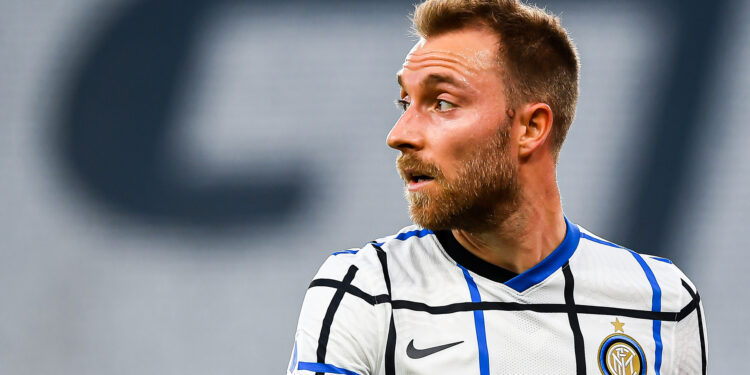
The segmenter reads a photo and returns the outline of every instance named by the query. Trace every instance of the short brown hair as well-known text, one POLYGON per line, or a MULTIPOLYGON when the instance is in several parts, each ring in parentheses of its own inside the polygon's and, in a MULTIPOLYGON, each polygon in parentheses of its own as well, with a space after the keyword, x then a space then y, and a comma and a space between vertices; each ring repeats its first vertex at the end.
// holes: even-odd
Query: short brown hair
POLYGON ((503 70, 507 97, 512 107, 531 101, 544 102, 550 106, 554 115, 554 121, 550 136, 553 156, 556 160, 568 130, 574 118, 578 92, 578 81, 579 61, 575 46, 562 25, 559 18, 541 9, 524 4, 517 0, 429 0, 417 5, 413 17, 414 32, 420 37, 427 38, 477 24, 488 27, 499 36, 500 44, 498 55, 503 70))

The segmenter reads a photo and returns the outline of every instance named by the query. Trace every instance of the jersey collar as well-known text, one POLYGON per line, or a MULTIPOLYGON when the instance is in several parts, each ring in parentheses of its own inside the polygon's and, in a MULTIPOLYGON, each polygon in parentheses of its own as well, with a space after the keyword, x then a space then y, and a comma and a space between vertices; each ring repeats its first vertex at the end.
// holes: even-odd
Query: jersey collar
POLYGON ((449 230, 436 232, 437 239, 450 257, 463 267, 479 275, 494 281, 502 283, 520 293, 541 282, 563 266, 573 254, 578 246, 580 239, 580 229, 565 217, 566 227, 566 235, 562 242, 556 249, 540 262, 533 267, 520 274, 516 274, 510 271, 487 262, 477 257, 462 246, 455 238, 449 230))
POLYGON ((435 231, 436 237, 449 256, 459 265, 473 272, 496 282, 504 283, 519 275, 516 273, 483 260, 467 250, 457 241, 450 230, 435 231))

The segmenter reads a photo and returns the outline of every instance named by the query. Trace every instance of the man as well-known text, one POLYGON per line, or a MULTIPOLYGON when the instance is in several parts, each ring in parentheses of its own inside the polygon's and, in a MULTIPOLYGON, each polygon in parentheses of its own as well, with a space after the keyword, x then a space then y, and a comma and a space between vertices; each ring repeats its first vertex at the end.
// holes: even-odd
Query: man
POLYGON ((539 9, 510 0, 430 0, 416 7, 413 26, 421 38, 410 52, 397 78, 401 88, 399 103, 404 112, 387 137, 388 145, 400 151, 397 168, 404 180, 412 218, 416 225, 358 248, 332 254, 310 285, 303 305, 288 374, 599 374, 612 375, 705 373, 706 349, 705 328, 700 301, 694 286, 669 260, 642 255, 604 240, 575 225, 563 215, 555 174, 556 158, 575 113, 579 64, 574 46, 557 19, 539 9))

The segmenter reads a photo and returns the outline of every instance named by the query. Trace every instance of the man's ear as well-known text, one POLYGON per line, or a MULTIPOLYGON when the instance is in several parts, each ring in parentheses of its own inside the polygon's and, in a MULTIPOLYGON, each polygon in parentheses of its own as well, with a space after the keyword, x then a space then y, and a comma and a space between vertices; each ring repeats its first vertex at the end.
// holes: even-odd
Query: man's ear
POLYGON ((552 128, 553 120, 553 113, 549 105, 542 103, 532 103, 524 106, 519 110, 521 130, 518 141, 518 150, 520 158, 527 158, 536 150, 540 149, 548 138, 552 128))

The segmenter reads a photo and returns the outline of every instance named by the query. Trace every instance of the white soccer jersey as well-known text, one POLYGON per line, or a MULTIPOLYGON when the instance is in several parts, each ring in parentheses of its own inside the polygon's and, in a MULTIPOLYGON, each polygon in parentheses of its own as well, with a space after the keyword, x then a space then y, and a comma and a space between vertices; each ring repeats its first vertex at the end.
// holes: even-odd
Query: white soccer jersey
POLYGON ((310 285, 303 304, 287 374, 411 375, 434 374, 488 375, 493 374, 579 374, 630 375, 705 374, 707 341, 701 302, 695 288, 679 269, 666 259, 642 255, 594 236, 567 220, 567 233, 561 245, 535 267, 514 276, 507 271, 479 259, 458 244, 449 231, 435 232, 415 226, 405 228, 398 234, 369 243, 361 248, 334 253, 323 265, 310 285))

